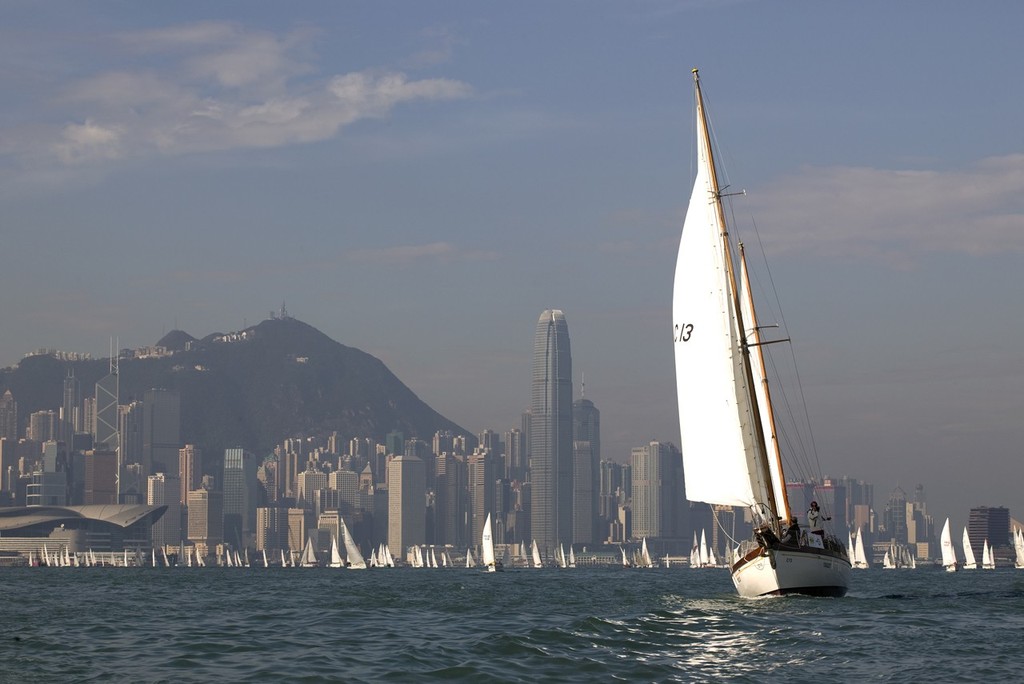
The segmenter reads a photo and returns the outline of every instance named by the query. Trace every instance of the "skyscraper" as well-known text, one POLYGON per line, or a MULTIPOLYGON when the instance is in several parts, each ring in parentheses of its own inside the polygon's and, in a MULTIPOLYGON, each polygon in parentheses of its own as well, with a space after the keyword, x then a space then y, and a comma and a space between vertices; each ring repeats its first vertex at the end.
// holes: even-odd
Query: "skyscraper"
POLYGON ((254 455, 240 448, 225 449, 224 458, 222 487, 223 493, 222 511, 224 520, 223 529, 224 540, 237 548, 243 548, 247 546, 251 534, 255 531, 256 491, 256 464, 254 455))
POLYGON ((600 413, 590 400, 582 398, 573 403, 573 481, 574 487, 573 502, 573 542, 578 543, 593 543, 603 536, 597 534, 598 505, 600 486, 600 413))
POLYGON ((5 438, 9 440, 13 443, 17 442, 19 436, 18 432, 18 405, 10 390, 8 388, 0 399, 0 438, 5 438))
POLYGON ((179 545, 182 539, 181 520, 181 505, 179 501, 179 491, 180 485, 178 479, 172 475, 159 473, 148 477, 147 484, 147 504, 154 506, 167 505, 167 510, 152 527, 153 548, 160 548, 170 545, 179 545))
POLYGON ((180 433, 180 396, 177 392, 164 389, 150 389, 143 394, 143 431, 142 450, 144 473, 149 474, 157 472, 173 472, 177 463, 181 446, 180 433))
POLYGON ((388 521, 388 547, 395 558, 405 558, 409 546, 424 544, 426 540, 425 519, 425 497, 426 493, 424 463, 415 456, 398 455, 388 463, 389 500, 388 521))
POLYGON ((565 316, 561 310, 544 310, 538 321, 535 335, 532 380, 532 395, 530 415, 531 521, 532 534, 545 554, 550 554, 559 543, 572 543, 573 460, 572 381, 570 342, 565 316))
POLYGON ((61 411, 61 426, 60 439, 70 446, 72 442, 74 434, 82 430, 81 412, 82 408, 81 386, 74 374, 74 369, 70 367, 64 381, 63 392, 63 401, 61 411))

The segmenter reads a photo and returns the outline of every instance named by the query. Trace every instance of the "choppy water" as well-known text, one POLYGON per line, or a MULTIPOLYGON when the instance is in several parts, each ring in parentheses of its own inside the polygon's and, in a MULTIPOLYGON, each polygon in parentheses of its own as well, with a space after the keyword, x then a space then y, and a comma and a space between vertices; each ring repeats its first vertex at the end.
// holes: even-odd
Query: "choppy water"
POLYGON ((549 681, 889 681, 1018 680, 1024 640, 1024 572, 1006 569, 948 574, 937 569, 854 571, 850 594, 842 599, 791 597, 754 600, 737 598, 725 570, 654 569, 517 570, 491 574, 468 570, 192 569, 22 569, 0 569, 0 681, 376 681, 380 680, 549 681))

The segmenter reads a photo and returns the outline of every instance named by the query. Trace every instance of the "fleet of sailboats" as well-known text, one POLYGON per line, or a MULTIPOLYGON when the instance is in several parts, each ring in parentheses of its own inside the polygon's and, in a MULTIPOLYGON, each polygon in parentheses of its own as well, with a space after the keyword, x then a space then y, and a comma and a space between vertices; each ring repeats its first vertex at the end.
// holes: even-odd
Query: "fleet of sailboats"
POLYGON ((791 519, 758 323, 741 245, 737 264, 727 225, 698 71, 693 71, 697 117, 697 172, 680 240, 673 293, 673 327, 681 440, 687 500, 747 508, 754 518, 755 537, 740 544, 730 569, 735 587, 741 596, 799 593, 838 596, 846 594, 851 564, 843 544, 827 536, 820 545, 782 544, 780 521, 791 519))

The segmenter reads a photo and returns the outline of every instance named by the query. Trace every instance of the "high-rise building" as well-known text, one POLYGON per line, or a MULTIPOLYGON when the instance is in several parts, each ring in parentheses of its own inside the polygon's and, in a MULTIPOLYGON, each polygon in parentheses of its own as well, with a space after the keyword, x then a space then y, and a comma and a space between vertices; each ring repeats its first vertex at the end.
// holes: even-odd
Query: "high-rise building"
POLYGON ((39 442, 44 442, 58 439, 58 413, 52 410, 32 412, 29 417, 29 427, 27 435, 28 439, 39 442))
POLYGON ((187 493, 199 488, 202 472, 202 452, 195 444, 187 444, 179 450, 179 457, 178 476, 180 484, 180 501, 181 505, 187 505, 187 493))
POLYGON ((405 558, 409 547, 424 544, 426 540, 425 519, 426 494, 424 464, 420 459, 414 456, 399 455, 392 459, 388 465, 388 546, 394 558, 405 558))
POLYGON ((254 533, 256 525, 255 515, 256 507, 256 474, 257 464, 253 454, 240 448, 225 449, 224 455, 222 488, 223 492, 224 540, 237 548, 247 548, 250 536, 254 533))
POLYGON ((74 369, 70 367, 64 381, 63 392, 63 401, 61 409, 61 429, 59 439, 70 445, 72 444, 74 433, 82 431, 81 413, 82 409, 82 399, 80 382, 74 375, 74 369))
POLYGON ((968 528, 968 534, 972 548, 974 549, 976 558, 981 558, 983 545, 986 538, 992 547, 1011 547, 1009 510, 1005 507, 992 507, 983 506, 970 509, 968 528))
POLYGON ((599 511, 600 475, 600 413, 593 403, 584 397, 573 403, 573 431, 574 435, 573 452, 573 542, 578 543, 594 543, 605 536, 599 533, 597 522, 599 511))
POLYGON ((188 538, 199 547, 205 548, 204 555, 223 541, 223 498, 221 492, 205 489, 200 489, 188 492, 188 538))
POLYGON ((531 516, 532 534, 545 556, 550 556, 558 545, 572 543, 572 511, 573 495, 572 376, 570 343, 566 318, 561 310, 545 310, 538 320, 534 343, 530 429, 530 476, 532 493, 531 516))
POLYGON ((450 452, 441 452, 436 459, 434 534, 434 541, 438 544, 452 544, 460 547, 468 545, 465 521, 468 509, 467 498, 467 471, 465 459, 450 452))
POLYGON ((121 456, 123 463, 128 464, 136 463, 141 464, 143 460, 143 422, 144 418, 143 403, 138 400, 125 405, 119 405, 118 410, 119 417, 118 430, 121 456))
POLYGON ((526 477, 526 448, 524 442, 522 430, 515 428, 504 433, 505 457, 505 470, 504 477, 510 480, 523 481, 526 477))
POLYGON ((654 441, 645 446, 633 448, 631 454, 632 488, 632 536, 636 539, 647 538, 670 538, 679 536, 683 531, 678 529, 679 507, 683 505, 683 483, 678 481, 677 460, 681 468, 681 458, 677 449, 671 444, 654 441))
POLYGON ((8 388, 0 399, 0 438, 8 439, 13 443, 17 442, 19 437, 18 422, 18 405, 10 390, 8 388))
POLYGON ((167 509, 157 522, 153 523, 152 528, 153 548, 160 548, 170 545, 179 545, 181 541, 181 505, 179 499, 179 482, 176 476, 158 473, 147 477, 147 505, 157 506, 166 505, 167 509))
POLYGON ((488 448, 478 447, 466 459, 466 470, 468 478, 468 497, 470 520, 470 545, 474 547, 480 543, 482 537, 483 527, 487 516, 491 514, 493 522, 492 532, 499 527, 502 522, 496 519, 495 510, 495 471, 494 464, 495 458, 488 448))
POLYGON ((117 503, 118 456, 115 451, 99 449, 85 453, 84 494, 83 503, 87 505, 112 505, 117 503))
POLYGON ((288 549, 288 527, 289 517, 287 508, 277 508, 259 507, 256 512, 256 551, 275 551, 288 549))
POLYGON ((175 391, 163 389, 150 389, 143 394, 143 425, 142 464, 145 473, 164 472, 172 472, 178 460, 179 450, 182 446, 180 436, 180 395, 175 391))

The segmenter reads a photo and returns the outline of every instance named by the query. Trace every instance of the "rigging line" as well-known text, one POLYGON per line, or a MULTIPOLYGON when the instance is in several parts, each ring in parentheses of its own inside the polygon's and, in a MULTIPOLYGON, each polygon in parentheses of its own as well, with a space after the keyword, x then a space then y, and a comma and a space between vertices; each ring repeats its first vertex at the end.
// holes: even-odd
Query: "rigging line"
MULTIPOLYGON (((717 511, 714 506, 711 506, 711 509, 716 526, 718 527, 729 541, 735 545, 739 544, 733 536, 726 530, 724 526, 719 519, 717 511)), ((735 509, 733 513, 735 516, 735 509)))
MULTIPOLYGON (((790 348, 790 354, 796 379, 796 384, 803 411, 805 423, 810 443, 811 451, 819 476, 821 471, 820 460, 816 446, 813 430, 811 425, 807 403, 794 350, 791 343, 790 348)), ((772 272, 768 264, 767 259, 756 221, 752 219, 753 228, 758 238, 757 242, 760 246, 767 276, 775 299, 779 304, 779 319, 784 328, 788 333, 788 326, 778 295, 772 272)))

